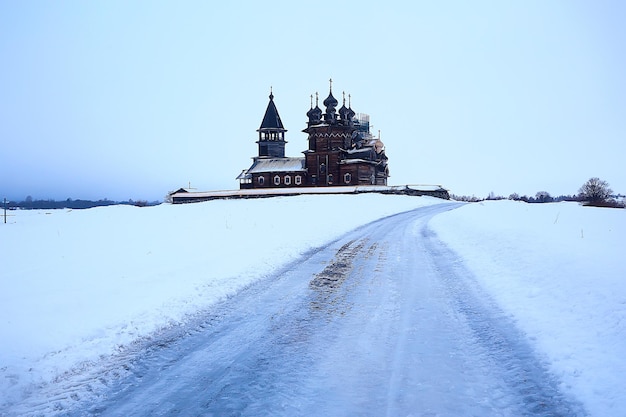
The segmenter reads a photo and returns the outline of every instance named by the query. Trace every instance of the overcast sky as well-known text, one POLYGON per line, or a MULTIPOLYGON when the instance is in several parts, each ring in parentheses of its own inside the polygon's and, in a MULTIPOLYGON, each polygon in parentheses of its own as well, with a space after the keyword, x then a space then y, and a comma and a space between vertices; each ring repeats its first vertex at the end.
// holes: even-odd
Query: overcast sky
POLYGON ((370 114, 375 134, 379 129, 389 158, 390 184, 441 184, 455 194, 481 196, 537 193, 572 194, 592 175, 607 181, 615 192, 626 193, 626 1, 358 1, 306 2, 292 1, 7 1, 0 0, 0 198, 73 199, 161 200, 168 191, 189 185, 202 191, 239 188, 235 178, 257 152, 257 132, 267 105, 270 86, 287 133, 287 155, 298 156, 307 148, 305 129, 311 94, 319 91, 321 101, 327 96, 331 76, 334 95, 351 94, 353 111, 370 114))

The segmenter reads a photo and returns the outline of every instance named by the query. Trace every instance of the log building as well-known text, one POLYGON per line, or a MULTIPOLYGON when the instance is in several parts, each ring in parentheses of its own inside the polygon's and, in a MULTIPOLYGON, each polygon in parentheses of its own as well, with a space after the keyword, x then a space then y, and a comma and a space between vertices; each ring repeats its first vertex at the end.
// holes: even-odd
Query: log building
POLYGON ((314 108, 311 95, 311 108, 306 114, 308 119, 307 127, 302 131, 308 135, 308 149, 303 151, 304 157, 285 157, 286 132, 273 99, 273 93, 270 92, 268 105, 258 132, 258 156, 253 157, 252 166, 237 176, 241 189, 299 187, 311 187, 377 185, 386 185, 389 174, 384 144, 369 132, 369 116, 362 114, 357 115, 351 108, 350 102, 346 108, 345 93, 341 109, 337 110, 338 102, 333 95, 331 82, 328 96, 323 102, 325 113, 320 110, 317 93, 314 108))

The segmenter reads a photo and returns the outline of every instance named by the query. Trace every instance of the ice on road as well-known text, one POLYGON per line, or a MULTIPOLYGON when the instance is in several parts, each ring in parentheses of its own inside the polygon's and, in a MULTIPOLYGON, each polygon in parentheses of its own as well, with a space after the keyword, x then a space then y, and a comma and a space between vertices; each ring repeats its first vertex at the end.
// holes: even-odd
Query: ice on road
POLYGON ((118 359, 119 377, 107 379, 105 391, 87 395, 89 382, 75 382, 64 389, 75 392, 77 408, 66 414, 114 416, 125 415, 283 416, 306 415, 345 416, 573 416, 586 414, 579 404, 559 391, 557 382, 511 320, 483 293, 459 260, 429 231, 428 222, 432 216, 457 206, 453 203, 420 208, 371 223, 316 251, 214 307, 191 328, 174 330, 137 346, 135 352, 118 359))

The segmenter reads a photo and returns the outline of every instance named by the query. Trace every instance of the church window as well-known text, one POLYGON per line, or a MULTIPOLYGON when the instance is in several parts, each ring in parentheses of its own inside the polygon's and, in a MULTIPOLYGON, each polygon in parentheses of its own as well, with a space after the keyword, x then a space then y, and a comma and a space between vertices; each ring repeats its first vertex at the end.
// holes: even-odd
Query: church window
POLYGON ((333 184, 333 174, 328 174, 328 184, 333 184))
POLYGON ((291 177, 290 175, 286 175, 284 178, 284 181, 285 185, 291 185, 291 177))
POLYGON ((301 185, 302 181, 302 177, 300 175, 296 175, 298 176, 295 176, 295 184, 297 185, 301 185))
POLYGON ((347 184, 351 183, 351 173, 348 173, 344 174, 344 182, 347 184))
POLYGON ((263 176, 259 176, 258 179, 259 186, 260 184, 261 186, 264 185, 264 178, 263 176))
POLYGON ((280 176, 278 175, 277 174, 274 178, 274 185, 280 185, 281 179, 280 181, 280 176))

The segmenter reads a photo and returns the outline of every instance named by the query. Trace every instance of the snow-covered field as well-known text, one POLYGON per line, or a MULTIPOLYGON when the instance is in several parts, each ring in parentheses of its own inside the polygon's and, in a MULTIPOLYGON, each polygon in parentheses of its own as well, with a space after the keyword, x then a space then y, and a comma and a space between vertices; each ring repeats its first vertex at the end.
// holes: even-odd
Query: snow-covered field
POLYGON ((469 205, 436 217, 430 223, 443 241, 464 258, 466 265, 503 309, 512 316, 545 358, 551 369, 562 381, 564 390, 573 394, 583 402, 592 416, 626 416, 626 210, 586 207, 573 203, 530 204, 510 201, 488 201, 469 205))
MULTIPOLYGON (((432 198, 382 195, 303 196, 252 200, 224 200, 185 205, 148 207, 115 206, 87 210, 17 211, 0 230, 0 341, 0 412, 5 404, 19 400, 34 384, 50 382, 67 370, 112 354, 134 340, 169 325, 183 322, 200 310, 232 294, 310 250, 336 238, 354 228, 384 216, 444 201, 432 198)), ((515 320, 562 381, 564 389, 582 401, 593 416, 620 415, 626 407, 626 265, 622 259, 626 232, 626 210, 581 207, 574 203, 537 204, 499 201, 471 204, 435 217, 430 223, 434 231, 459 254, 480 283, 515 320)))
POLYGON ((3 259, 0 276, 0 415, 4 403, 18 400, 30 385, 50 381, 71 368, 113 353, 132 341, 166 326, 186 321, 189 315, 233 294, 250 283, 292 261, 305 252, 335 239, 354 228, 385 216, 442 201, 435 198, 369 195, 355 195, 294 197, 248 200, 225 200, 183 205, 164 204, 154 207, 113 206, 82 210, 12 211, 8 224, 0 224, 0 255, 3 259))

